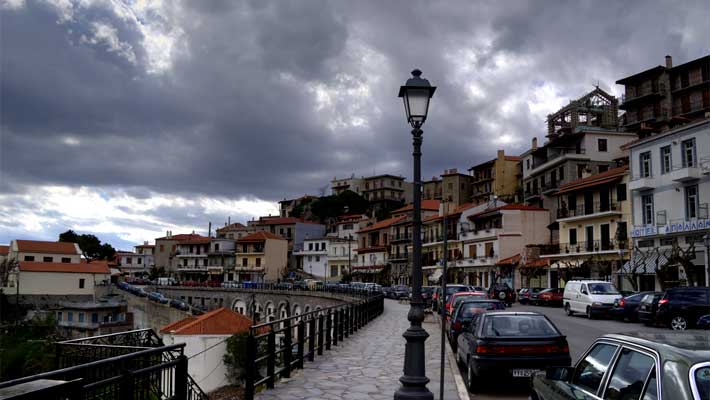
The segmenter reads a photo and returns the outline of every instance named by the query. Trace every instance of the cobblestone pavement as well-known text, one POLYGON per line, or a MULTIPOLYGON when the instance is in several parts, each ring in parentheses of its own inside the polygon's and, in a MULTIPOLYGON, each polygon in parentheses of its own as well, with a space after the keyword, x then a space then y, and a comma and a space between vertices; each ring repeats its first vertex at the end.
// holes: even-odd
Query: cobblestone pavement
MULTIPOLYGON (((406 316, 410 306, 386 299, 384 313, 345 341, 311 362, 305 362, 303 370, 297 370, 290 379, 278 381, 274 389, 262 391, 256 395, 256 399, 263 400, 340 399, 353 400, 382 399, 391 400, 400 383, 398 379, 402 375, 405 345, 405 341, 402 335, 409 324, 406 316)), ((423 325, 430 336, 426 342, 426 372, 431 381, 427 387, 439 398, 440 356, 440 328, 433 316, 429 315, 423 325)), ((447 360, 445 368, 445 386, 444 399, 459 399, 452 374, 447 360)))

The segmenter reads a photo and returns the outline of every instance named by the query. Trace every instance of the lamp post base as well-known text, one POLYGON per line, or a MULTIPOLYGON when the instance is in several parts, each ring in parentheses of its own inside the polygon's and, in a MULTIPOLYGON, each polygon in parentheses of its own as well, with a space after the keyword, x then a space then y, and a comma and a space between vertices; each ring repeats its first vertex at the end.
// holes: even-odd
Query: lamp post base
POLYGON ((408 316, 408 320, 412 323, 409 327, 402 336, 406 339, 404 370, 404 374, 400 379, 402 386, 394 393, 394 400, 434 400, 434 395, 426 386, 430 381, 425 374, 425 342, 430 335, 422 328, 421 324, 424 319, 423 304, 412 304, 408 316))

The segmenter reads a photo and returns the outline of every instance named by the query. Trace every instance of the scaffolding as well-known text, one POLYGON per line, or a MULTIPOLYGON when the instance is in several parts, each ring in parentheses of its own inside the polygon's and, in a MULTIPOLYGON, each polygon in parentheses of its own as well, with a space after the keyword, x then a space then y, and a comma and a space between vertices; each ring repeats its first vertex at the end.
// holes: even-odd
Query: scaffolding
POLYGON ((569 104, 547 117, 548 129, 547 138, 553 139, 568 133, 575 132, 578 126, 595 127, 605 129, 611 129, 615 130, 619 128, 619 121, 618 112, 619 108, 618 99, 596 86, 595 89, 583 96, 575 100, 571 100, 569 104))

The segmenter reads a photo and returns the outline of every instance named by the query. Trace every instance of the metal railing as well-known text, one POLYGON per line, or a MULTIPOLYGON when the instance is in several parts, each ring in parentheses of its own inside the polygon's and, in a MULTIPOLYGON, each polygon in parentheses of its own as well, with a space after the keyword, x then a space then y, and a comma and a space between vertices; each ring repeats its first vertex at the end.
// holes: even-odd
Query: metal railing
POLYGON ((574 208, 561 208, 557 210, 557 218, 566 218, 597 214, 598 213, 613 211, 620 211, 621 209, 619 202, 610 202, 605 203, 595 202, 589 205, 582 204, 577 206, 574 208))
POLYGON ((627 249, 628 241, 619 241, 610 239, 606 241, 599 240, 583 241, 579 241, 575 243, 559 243, 560 254, 568 254, 616 250, 623 250, 627 249))
POLYGON ((337 305, 282 319, 251 326, 247 342, 245 400, 253 400, 256 389, 261 386, 272 388, 280 377, 289 378, 293 369, 302 369, 305 361, 314 361, 316 355, 320 356, 326 351, 337 345, 382 313, 384 309, 384 295, 379 294, 369 295, 361 302, 337 305))

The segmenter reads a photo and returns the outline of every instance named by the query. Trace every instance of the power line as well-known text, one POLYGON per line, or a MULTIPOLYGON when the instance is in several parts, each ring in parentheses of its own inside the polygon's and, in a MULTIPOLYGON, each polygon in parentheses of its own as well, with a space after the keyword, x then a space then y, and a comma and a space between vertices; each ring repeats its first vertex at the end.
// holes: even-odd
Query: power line
POLYGON ((193 355, 189 357, 188 356, 188 360, 193 358, 208 351, 209 350, 227 341, 231 336, 223 340, 193 355))

